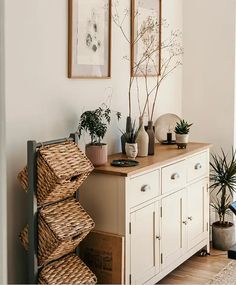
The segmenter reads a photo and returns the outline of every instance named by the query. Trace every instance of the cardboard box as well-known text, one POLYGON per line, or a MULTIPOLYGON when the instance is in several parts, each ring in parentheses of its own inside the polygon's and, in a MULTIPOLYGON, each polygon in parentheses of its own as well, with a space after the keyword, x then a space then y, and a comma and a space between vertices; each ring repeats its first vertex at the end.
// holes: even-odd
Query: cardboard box
POLYGON ((97 277, 98 281, 98 284, 124 284, 124 238, 125 237, 108 233, 96 231, 93 231, 81 242, 79 251, 81 258, 94 273, 97 277))

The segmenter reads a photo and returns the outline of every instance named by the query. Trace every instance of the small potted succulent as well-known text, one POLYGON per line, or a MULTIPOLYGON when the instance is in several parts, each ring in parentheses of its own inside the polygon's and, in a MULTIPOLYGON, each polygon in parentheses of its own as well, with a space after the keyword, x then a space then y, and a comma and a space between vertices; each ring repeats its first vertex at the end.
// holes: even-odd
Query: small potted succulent
POLYGON ((182 148, 186 148, 187 145, 189 140, 189 134, 190 128, 192 125, 192 123, 190 124, 186 121, 183 119, 176 123, 175 131, 176 137, 176 143, 178 147, 179 148, 184 149, 182 148))
POLYGON ((218 215, 219 219, 212 224, 212 237, 213 247, 217 249, 224 250, 228 250, 235 242, 235 228, 234 224, 225 217, 230 214, 230 209, 229 207, 232 202, 234 194, 236 191, 236 152, 232 151, 229 159, 222 149, 222 155, 212 154, 212 162, 210 163, 211 169, 210 178, 211 184, 210 188, 213 193, 210 205, 215 211, 218 215))
POLYGON ((136 142, 139 131, 139 130, 140 129, 135 127, 135 122, 134 122, 129 132, 122 132, 123 136, 124 136, 125 144, 125 150, 126 154, 129 159, 135 159, 138 153, 138 146, 137 142, 136 142))
MULTIPOLYGON (((103 107, 100 107, 92 111, 86 111, 81 115, 79 125, 77 131, 79 138, 81 137, 83 131, 89 133, 91 140, 89 144, 86 144, 85 151, 87 156, 93 164, 95 166, 104 165, 107 161, 107 156, 108 152, 106 143, 102 143, 102 139, 103 139, 107 131, 107 127, 111 120, 111 110, 107 106, 103 107)), ((118 121, 121 117, 121 112, 116 112, 116 117, 117 115, 118 121)))

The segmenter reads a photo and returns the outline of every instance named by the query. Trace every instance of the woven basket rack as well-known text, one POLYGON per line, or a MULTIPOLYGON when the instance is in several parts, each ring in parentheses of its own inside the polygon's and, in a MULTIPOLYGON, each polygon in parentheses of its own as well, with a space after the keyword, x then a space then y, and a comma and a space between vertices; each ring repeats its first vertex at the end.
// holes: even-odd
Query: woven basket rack
POLYGON ((90 269, 84 264, 78 256, 74 254, 70 254, 56 261, 49 264, 42 269, 39 275, 39 284, 96 284, 97 280, 96 276, 92 273, 90 269))
MULTIPOLYGON (((38 261, 39 265, 44 265, 74 251, 79 244, 94 227, 94 223, 92 219, 81 206, 80 203, 73 198, 70 198, 63 201, 42 208, 39 213, 38 230, 38 261)), ((27 251, 28 248, 28 227, 26 227, 20 235, 20 240, 27 251)))
MULTIPOLYGON (((80 151, 77 145, 73 142, 68 141, 64 143, 40 147, 38 151, 37 162, 37 199, 38 205, 42 205, 58 201, 71 196, 75 193, 93 169, 93 166, 89 160, 82 151, 80 151)), ((27 192, 28 188, 28 175, 27 166, 18 174, 18 178, 24 190, 27 192)))

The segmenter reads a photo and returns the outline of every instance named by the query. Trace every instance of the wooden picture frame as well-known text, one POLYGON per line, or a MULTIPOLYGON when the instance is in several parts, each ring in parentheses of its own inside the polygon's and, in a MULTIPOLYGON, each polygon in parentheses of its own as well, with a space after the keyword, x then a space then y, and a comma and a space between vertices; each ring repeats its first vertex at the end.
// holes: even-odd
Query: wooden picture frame
POLYGON ((156 76, 161 73, 161 35, 162 13, 162 0, 131 0, 131 62, 131 76, 134 77, 156 76), (141 33, 144 30, 145 24, 147 27, 148 19, 151 19, 156 22, 156 28, 150 33, 144 35, 150 35, 147 37, 151 38, 151 35, 154 39, 153 44, 157 45, 152 49, 156 52, 151 53, 152 57, 152 62, 156 61, 156 64, 147 63, 147 59, 137 68, 138 63, 142 60, 143 51, 147 50, 147 42, 149 41, 144 42, 145 36, 140 37, 141 33))
POLYGON ((68 0, 68 76, 70 78, 87 78, 102 79, 111 77, 111 0, 68 0))

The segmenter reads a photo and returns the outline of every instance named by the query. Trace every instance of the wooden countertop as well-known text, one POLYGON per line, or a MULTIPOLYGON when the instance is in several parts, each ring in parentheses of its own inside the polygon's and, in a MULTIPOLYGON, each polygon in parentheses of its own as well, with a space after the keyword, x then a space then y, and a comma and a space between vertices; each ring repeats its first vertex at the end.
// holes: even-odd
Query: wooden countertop
POLYGON ((187 149, 178 149, 176 145, 166 145, 156 144, 155 149, 155 155, 151 156, 143 157, 137 157, 135 160, 139 161, 139 165, 132 167, 115 167, 110 165, 112 160, 123 159, 127 159, 126 155, 119 153, 108 156, 108 162, 104 165, 95 167, 94 172, 112 175, 125 176, 131 176, 138 173, 148 170, 155 167, 159 167, 165 164, 167 164, 179 159, 184 159, 186 156, 195 154, 197 152, 206 150, 212 146, 212 144, 202 143, 197 143, 191 142, 193 143, 188 143, 187 149))

